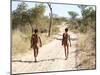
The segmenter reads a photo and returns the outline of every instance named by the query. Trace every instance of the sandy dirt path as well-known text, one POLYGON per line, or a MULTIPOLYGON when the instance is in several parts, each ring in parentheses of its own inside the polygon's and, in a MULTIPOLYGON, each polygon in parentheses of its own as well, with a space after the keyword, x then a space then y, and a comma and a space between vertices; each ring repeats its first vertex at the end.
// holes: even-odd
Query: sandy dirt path
POLYGON ((27 73, 42 72, 55 71, 70 70, 76 70, 75 65, 76 67, 76 56, 75 52, 76 50, 77 38, 78 38, 76 34, 72 32, 69 32, 71 37, 72 47, 69 48, 69 56, 67 60, 65 60, 64 50, 62 45, 61 44, 62 35, 66 26, 65 25, 61 25, 60 27, 59 25, 60 31, 60 33, 59 33, 54 36, 54 40, 45 45, 44 45, 40 48, 39 53, 37 58, 38 62, 36 64, 34 61, 33 51, 31 50, 28 52, 24 54, 16 56, 18 57, 16 58, 12 58, 12 74, 27 73))

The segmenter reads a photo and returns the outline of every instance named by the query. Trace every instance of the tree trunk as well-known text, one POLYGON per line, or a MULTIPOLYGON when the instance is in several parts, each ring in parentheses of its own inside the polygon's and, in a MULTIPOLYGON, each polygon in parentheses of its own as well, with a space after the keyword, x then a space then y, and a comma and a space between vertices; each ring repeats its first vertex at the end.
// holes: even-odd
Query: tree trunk
POLYGON ((51 30, 52 22, 52 11, 51 4, 49 2, 48 5, 50 9, 50 22, 49 27, 48 36, 49 38, 51 34, 51 30))

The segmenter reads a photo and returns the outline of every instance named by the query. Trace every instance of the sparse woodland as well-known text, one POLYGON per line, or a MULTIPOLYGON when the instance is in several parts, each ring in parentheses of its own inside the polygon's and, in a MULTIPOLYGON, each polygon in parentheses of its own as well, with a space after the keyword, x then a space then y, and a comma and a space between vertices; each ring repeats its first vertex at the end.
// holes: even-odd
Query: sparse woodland
POLYGON ((46 10, 46 8, 44 4, 43 3, 35 4, 35 7, 29 8, 28 9, 28 5, 24 2, 21 3, 20 2, 16 9, 11 12, 11 16, 12 38, 12 55, 14 56, 21 53, 27 53, 25 52, 29 51, 30 45, 30 38, 32 33, 32 29, 38 28, 39 32, 40 37, 41 36, 43 43, 44 44, 45 44, 52 40, 52 36, 59 32, 59 28, 58 30, 57 26, 63 24, 61 23, 66 23, 66 24, 72 32, 76 33, 79 37, 77 49, 76 54, 77 52, 77 63, 79 63, 75 66, 79 69, 83 69, 87 68, 88 69, 95 68, 95 58, 96 52, 95 54, 96 46, 96 11, 94 6, 82 5, 77 5, 78 8, 80 8, 82 17, 78 18, 77 17, 79 14, 73 11, 69 11, 68 14, 70 15, 70 19, 68 19, 64 17, 58 17, 57 14, 52 14, 51 34, 49 38, 48 35, 48 34, 50 22, 50 16, 45 16, 44 14, 46 10))
MULTIPOLYGON (((12 19, 12 35, 13 33, 12 38, 13 36, 12 41, 13 39, 12 44, 14 46, 12 46, 14 54, 16 54, 18 51, 19 53, 27 50, 28 48, 29 50, 30 45, 29 47, 30 43, 30 38, 32 33, 32 29, 38 28, 37 29, 39 30, 39 34, 42 38, 43 37, 44 42, 46 38, 47 39, 49 40, 50 37, 48 37, 49 26, 50 24, 50 19, 49 17, 44 15, 46 9, 44 5, 42 3, 38 4, 35 5, 35 7, 28 9, 28 7, 26 3, 23 2, 18 5, 16 10, 12 11, 12 17, 11 15, 12 19)), ((60 31, 59 30, 59 28, 58 30, 57 25, 59 25, 63 22, 67 20, 63 17, 59 18, 59 16, 58 18, 56 14, 51 14, 55 17, 52 18, 53 22, 52 20, 52 25, 51 32, 52 30, 51 34, 55 34, 60 31)))

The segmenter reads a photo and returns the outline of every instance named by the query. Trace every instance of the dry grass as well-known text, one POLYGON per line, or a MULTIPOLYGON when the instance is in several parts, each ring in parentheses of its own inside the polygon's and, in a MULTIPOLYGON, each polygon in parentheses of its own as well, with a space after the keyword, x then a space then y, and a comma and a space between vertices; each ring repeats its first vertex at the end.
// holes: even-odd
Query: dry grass
MULTIPOLYGON (((18 30, 14 31, 12 33, 12 56, 17 56, 15 55, 20 54, 28 52, 30 49, 31 51, 30 46, 30 41, 31 33, 26 35, 18 30)), ((59 28, 58 30, 56 27, 54 27, 50 37, 48 37, 48 33, 44 33, 40 34, 39 32, 39 36, 41 37, 42 43, 43 45, 48 43, 53 40, 53 36, 57 33, 59 32, 59 28)))
POLYGON ((22 35, 24 34, 19 31, 14 31, 12 34, 12 55, 16 55, 18 53, 23 53, 27 51, 28 48, 29 50, 30 44, 29 39, 24 35, 22 35))
POLYGON ((95 48, 91 47, 94 46, 91 44, 94 44, 90 42, 92 42, 92 40, 89 34, 88 33, 86 34, 81 34, 83 33, 77 35, 79 35, 79 47, 77 53, 77 66, 75 66, 79 69, 95 69, 96 66, 94 65, 96 64, 95 62, 96 58, 95 60, 96 51, 95 53, 95 48))

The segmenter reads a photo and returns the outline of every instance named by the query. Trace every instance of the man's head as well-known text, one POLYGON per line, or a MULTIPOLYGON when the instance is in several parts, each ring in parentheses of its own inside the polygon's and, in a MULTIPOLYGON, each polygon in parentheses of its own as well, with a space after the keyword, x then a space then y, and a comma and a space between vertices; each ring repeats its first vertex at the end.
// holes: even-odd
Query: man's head
POLYGON ((68 32, 68 28, 65 28, 65 32, 68 32))
POLYGON ((38 29, 34 29, 34 33, 37 33, 38 31, 38 29))

